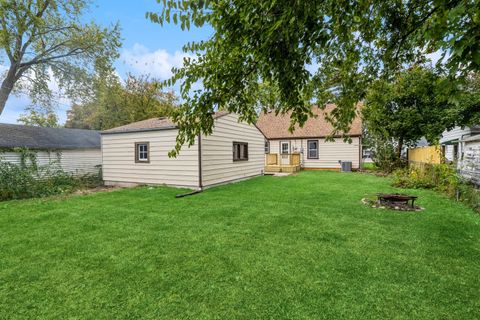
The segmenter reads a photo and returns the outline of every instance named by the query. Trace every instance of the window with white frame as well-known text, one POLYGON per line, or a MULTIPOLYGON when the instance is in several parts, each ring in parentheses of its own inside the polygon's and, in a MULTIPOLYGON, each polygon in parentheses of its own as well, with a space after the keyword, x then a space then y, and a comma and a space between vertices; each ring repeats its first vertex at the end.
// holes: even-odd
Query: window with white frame
POLYGON ((289 142, 282 142, 281 145, 281 153, 284 154, 288 154, 289 152, 289 142))
POLYGON ((308 140, 307 143, 307 159, 318 159, 318 140, 308 140))
POLYGON ((269 141, 265 140, 264 151, 265 149, 265 154, 271 153, 270 152, 270 145, 269 141))
POLYGON ((149 143, 147 142, 138 142, 140 143, 135 143, 135 162, 140 163, 148 163, 149 161, 149 143))

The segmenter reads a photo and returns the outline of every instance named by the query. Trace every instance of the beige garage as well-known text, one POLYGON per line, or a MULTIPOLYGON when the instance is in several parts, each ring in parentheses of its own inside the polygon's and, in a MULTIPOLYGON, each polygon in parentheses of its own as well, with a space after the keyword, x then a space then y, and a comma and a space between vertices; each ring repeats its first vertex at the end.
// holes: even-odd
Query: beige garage
POLYGON ((168 118, 154 118, 103 131, 102 138, 103 177, 107 185, 134 185, 141 184, 164 185, 200 189, 257 176, 263 174, 264 166, 264 136, 255 126, 239 121, 238 115, 226 112, 217 112, 215 116, 214 129, 211 135, 198 137, 191 147, 184 146, 177 158, 168 158, 168 152, 174 148, 178 127, 168 118))

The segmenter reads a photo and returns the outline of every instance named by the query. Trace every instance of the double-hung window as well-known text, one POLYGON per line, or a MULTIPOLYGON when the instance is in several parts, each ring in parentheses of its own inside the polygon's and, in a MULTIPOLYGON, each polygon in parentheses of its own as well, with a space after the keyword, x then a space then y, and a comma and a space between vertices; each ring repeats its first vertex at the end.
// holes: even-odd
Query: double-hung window
POLYGON ((281 142, 281 153, 284 154, 289 154, 290 149, 289 142, 281 142))
POLYGON ((135 162, 140 163, 149 163, 150 160, 149 155, 149 143, 147 142, 138 142, 140 143, 135 143, 135 162))
POLYGON ((233 161, 247 161, 248 159, 248 143, 240 142, 233 142, 233 161))
POLYGON ((317 159, 319 158, 318 153, 318 140, 308 140, 307 143, 307 159, 317 159))
POLYGON ((265 143, 264 148, 265 154, 271 153, 270 152, 270 145, 269 141, 265 140, 265 143))

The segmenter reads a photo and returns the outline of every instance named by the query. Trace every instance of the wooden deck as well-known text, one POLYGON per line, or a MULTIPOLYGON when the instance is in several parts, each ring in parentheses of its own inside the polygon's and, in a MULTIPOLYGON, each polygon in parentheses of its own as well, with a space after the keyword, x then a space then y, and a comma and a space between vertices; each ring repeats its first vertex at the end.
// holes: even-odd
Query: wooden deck
POLYGON ((274 154, 266 154, 265 173, 276 173, 280 172, 287 173, 294 173, 300 171, 301 167, 300 160, 300 154, 296 153, 292 154, 280 154, 282 155, 274 154))

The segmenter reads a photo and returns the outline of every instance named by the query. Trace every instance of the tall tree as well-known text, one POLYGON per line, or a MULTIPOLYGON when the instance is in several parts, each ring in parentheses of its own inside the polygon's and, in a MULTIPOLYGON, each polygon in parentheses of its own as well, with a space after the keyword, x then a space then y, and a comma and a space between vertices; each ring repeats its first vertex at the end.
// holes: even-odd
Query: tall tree
POLYGON ((51 104, 53 96, 48 84, 53 78, 58 81, 59 87, 64 90, 67 96, 76 97, 89 83, 89 77, 95 69, 104 69, 109 68, 113 60, 117 57, 120 44, 119 26, 115 25, 110 28, 102 28, 93 22, 84 23, 83 14, 90 4, 89 0, 9 0, 0 2, 0 60, 8 60, 8 69, 2 80, 0 88, 0 114, 2 113, 9 96, 13 90, 23 91, 29 94, 34 103, 51 104))
POLYGON ((192 144, 198 132, 211 133, 213 123, 212 116, 216 108, 224 108, 240 114, 244 120, 255 122, 259 83, 268 83, 278 91, 278 103, 275 109, 279 112, 292 111, 292 128, 295 123, 303 124, 310 115, 310 105, 313 98, 321 105, 328 101, 336 102, 339 106, 333 113, 334 130, 348 132, 348 127, 355 114, 355 103, 364 98, 365 90, 372 81, 381 77, 388 78, 406 64, 410 65, 423 60, 426 54, 438 51, 449 53, 448 65, 452 73, 475 71, 480 68, 480 0, 415 0, 409 1, 387 0, 280 0, 276 1, 236 0, 176 0, 161 2, 161 12, 151 12, 146 15, 154 22, 162 24, 172 22, 180 25, 181 29, 188 29, 192 25, 200 27, 208 23, 215 31, 210 38, 204 41, 185 44, 184 51, 195 54, 195 59, 186 59, 183 67, 175 70, 172 78, 167 82, 168 86, 177 81, 185 81, 181 88, 181 97, 185 101, 177 118, 182 128, 177 139, 177 152, 185 140, 192 144), (192 85, 198 82, 203 83, 203 89, 191 92, 192 85))
POLYGON ((171 115, 177 104, 177 97, 171 92, 162 92, 160 82, 147 76, 138 76, 128 75, 127 79, 124 84, 114 74, 107 77, 98 78, 95 83, 95 94, 90 100, 83 104, 75 104, 67 112, 67 121, 65 126, 69 128, 80 128, 101 130, 123 125, 133 122, 155 117, 167 116, 171 115))
POLYGON ((366 94, 365 105, 362 111, 363 119, 369 135, 383 142, 390 142, 396 146, 396 155, 399 160, 404 146, 411 146, 424 136, 430 143, 437 143, 442 132, 446 129, 450 129, 457 125, 465 125, 465 120, 461 115, 473 105, 480 103, 479 95, 468 90, 467 84, 454 81, 450 78, 439 74, 430 69, 426 69, 419 66, 416 66, 399 74, 390 82, 379 80, 374 82, 366 94))

